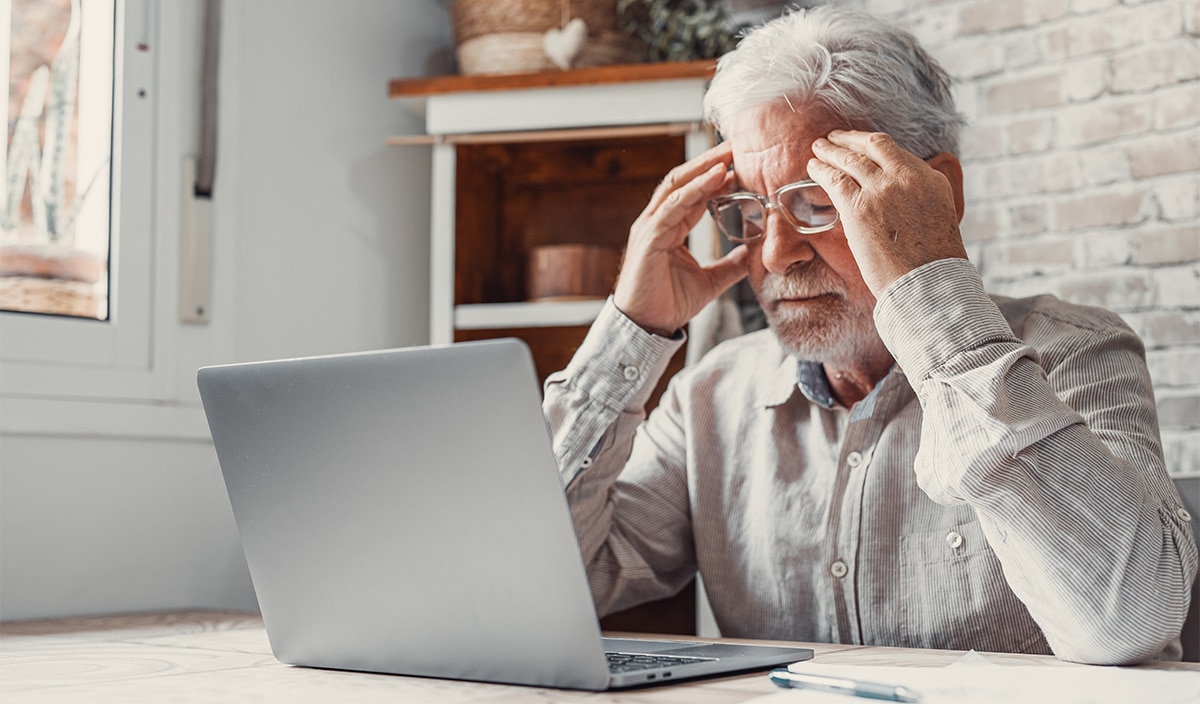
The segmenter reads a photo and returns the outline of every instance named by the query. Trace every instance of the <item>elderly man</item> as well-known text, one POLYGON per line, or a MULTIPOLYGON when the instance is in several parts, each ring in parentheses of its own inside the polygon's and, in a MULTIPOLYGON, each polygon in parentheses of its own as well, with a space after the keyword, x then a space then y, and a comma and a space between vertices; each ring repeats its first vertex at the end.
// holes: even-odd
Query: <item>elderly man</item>
POLYGON ((947 75, 909 35, 861 13, 825 8, 789 14, 754 31, 721 60, 704 105, 726 142, 670 172, 632 228, 617 288, 567 369, 548 379, 544 406, 598 609, 605 613, 675 593, 699 572, 724 636, 1054 654, 1076 662, 1121 663, 1179 656, 1179 634, 1197 567, 1196 546, 1181 502, 1165 470, 1151 386, 1140 341, 1116 315, 1046 297, 1015 299, 987 295, 961 243, 962 172, 955 154, 961 119, 953 106, 947 75), (771 328, 728 341, 676 376, 649 419, 643 408, 692 315, 747 275, 771 328), (735 249, 709 266, 692 259, 684 239, 708 209, 735 249))

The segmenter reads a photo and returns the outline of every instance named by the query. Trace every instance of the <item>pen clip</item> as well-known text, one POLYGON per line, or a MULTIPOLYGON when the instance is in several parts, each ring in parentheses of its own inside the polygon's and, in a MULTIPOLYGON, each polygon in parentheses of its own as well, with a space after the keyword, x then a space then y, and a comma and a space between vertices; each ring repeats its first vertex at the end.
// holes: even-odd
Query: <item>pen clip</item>
POLYGON ((863 698, 908 703, 920 702, 922 698, 919 693, 907 687, 889 685, 846 678, 818 674, 796 673, 784 668, 775 668, 769 674, 769 679, 778 686, 785 688, 806 689, 836 693, 863 698))

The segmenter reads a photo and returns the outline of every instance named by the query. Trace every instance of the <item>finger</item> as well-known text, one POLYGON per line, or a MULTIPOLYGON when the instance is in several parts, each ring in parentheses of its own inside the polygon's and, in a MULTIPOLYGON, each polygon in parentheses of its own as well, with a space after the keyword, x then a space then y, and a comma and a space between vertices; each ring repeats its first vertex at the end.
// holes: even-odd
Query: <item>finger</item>
POLYGON ((814 181, 824 189, 829 196, 836 210, 840 213, 848 213, 856 200, 862 189, 858 182, 843 170, 830 165, 820 159, 814 158, 807 163, 807 171, 810 179, 814 181))
POLYGON ((658 223, 660 228, 675 228, 680 225, 684 236, 703 216, 705 203, 711 198, 724 190, 732 179, 732 175, 721 163, 712 167, 709 171, 694 179, 669 194, 659 208, 650 214, 650 219, 658 223))
POLYGON ((674 191, 710 171, 720 164, 727 170, 732 162, 732 150, 730 142, 724 142, 711 148, 694 158, 672 169, 657 186, 647 206, 646 210, 650 212, 656 211, 674 191))
POLYGON ((866 184, 878 176, 881 172, 880 164, 876 163, 872 158, 859 149, 859 145, 845 146, 837 144, 825 138, 819 138, 812 143, 813 154, 825 164, 841 170, 852 176, 861 184, 866 184))
POLYGON ((877 132, 834 130, 827 135, 828 142, 865 154, 880 165, 886 168, 889 164, 916 158, 911 153, 899 146, 891 136, 885 133, 877 132))
POLYGON ((724 292, 748 275, 748 264, 749 256, 748 251, 744 245, 739 245, 722 257, 705 267, 713 284, 714 297, 724 292))

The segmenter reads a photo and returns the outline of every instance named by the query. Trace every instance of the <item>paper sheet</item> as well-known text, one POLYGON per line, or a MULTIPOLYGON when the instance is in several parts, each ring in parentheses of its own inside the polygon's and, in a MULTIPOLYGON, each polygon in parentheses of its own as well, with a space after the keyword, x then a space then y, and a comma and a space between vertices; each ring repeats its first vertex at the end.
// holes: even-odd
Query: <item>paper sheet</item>
MULTIPOLYGON (((790 666, 794 671, 862 680, 912 688, 922 695, 922 704, 974 704, 1051 702, 1058 704, 1200 704, 1200 672, 1152 670, 1076 665, 998 665, 971 651, 949 666, 937 668, 849 665, 822 665, 810 660, 790 666)), ((845 695, 807 690, 781 690, 777 693, 750 700, 756 704, 851 704, 855 701, 873 701, 845 695)))

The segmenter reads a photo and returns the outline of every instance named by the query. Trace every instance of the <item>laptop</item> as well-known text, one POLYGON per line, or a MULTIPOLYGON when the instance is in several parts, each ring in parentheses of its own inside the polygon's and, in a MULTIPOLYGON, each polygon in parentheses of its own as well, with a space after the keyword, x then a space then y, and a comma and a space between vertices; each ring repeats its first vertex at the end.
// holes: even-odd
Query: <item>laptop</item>
POLYGON ((812 658, 810 649, 714 643, 602 638, 581 555, 552 452, 531 355, 523 341, 508 339, 207 367, 198 370, 199 389, 273 654, 283 663, 322 668, 590 690, 645 685, 768 667, 812 658))

